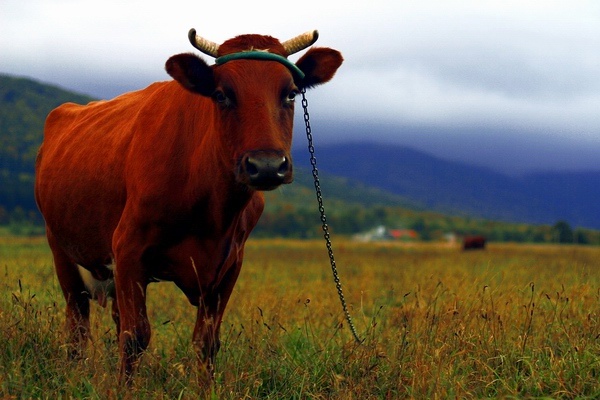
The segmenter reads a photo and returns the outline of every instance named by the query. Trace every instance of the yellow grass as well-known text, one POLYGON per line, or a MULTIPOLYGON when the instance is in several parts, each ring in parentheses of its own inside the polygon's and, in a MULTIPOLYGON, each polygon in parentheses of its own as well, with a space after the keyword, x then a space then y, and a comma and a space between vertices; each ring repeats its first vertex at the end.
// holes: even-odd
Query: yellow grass
POLYGON ((130 395, 142 398, 196 398, 204 396, 221 399, 260 398, 315 398, 319 399, 536 397, 575 398, 600 396, 600 302, 600 247, 492 245, 485 251, 468 252, 436 244, 367 244, 335 239, 334 248, 345 295, 363 344, 354 343, 342 313, 322 241, 250 240, 244 266, 227 310, 221 332, 223 345, 217 360, 216 384, 208 394, 196 385, 195 359, 190 342, 195 313, 182 294, 170 283, 152 284, 149 290, 149 311, 154 335, 149 349, 144 356, 134 389, 127 393, 115 386, 118 354, 109 310, 94 306, 92 311, 94 340, 84 361, 70 364, 65 357, 62 332, 64 302, 53 271, 51 257, 43 239, 0 238, 0 339, 7 345, 0 359, 0 397, 32 397, 121 398, 130 395))

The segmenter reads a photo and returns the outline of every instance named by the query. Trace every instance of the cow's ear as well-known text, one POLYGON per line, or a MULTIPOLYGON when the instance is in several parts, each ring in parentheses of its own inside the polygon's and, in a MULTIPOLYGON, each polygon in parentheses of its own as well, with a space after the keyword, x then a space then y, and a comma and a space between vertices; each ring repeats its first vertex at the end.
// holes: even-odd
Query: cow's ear
POLYGON ((300 82, 300 86, 308 88, 327 82, 332 79, 337 70, 343 62, 343 58, 340 52, 329 48, 317 48, 313 47, 306 52, 298 61, 295 65, 304 72, 305 78, 300 82))
POLYGON ((206 96, 210 96, 214 93, 215 89, 214 77, 212 68, 202 59, 195 55, 186 53, 172 56, 166 63, 165 67, 168 74, 181 84, 185 88, 193 92, 206 96))

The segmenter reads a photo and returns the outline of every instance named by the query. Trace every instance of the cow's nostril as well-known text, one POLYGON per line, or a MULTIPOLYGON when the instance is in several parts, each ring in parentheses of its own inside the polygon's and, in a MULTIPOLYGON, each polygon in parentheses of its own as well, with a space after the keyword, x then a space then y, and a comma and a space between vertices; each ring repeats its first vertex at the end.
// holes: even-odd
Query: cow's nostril
POLYGON ((284 156, 278 170, 278 175, 280 176, 284 176, 289 170, 289 163, 287 158, 285 157, 284 156))
POLYGON ((259 168, 256 163, 252 158, 253 157, 248 157, 245 162, 246 172, 251 176, 255 176, 259 174, 259 168))

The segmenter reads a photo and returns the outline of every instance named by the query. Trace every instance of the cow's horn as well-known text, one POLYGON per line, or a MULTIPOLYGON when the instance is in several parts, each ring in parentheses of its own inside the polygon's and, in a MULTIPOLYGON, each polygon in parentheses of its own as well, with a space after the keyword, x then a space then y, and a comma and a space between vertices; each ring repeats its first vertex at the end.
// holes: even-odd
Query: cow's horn
POLYGON ((297 36, 282 43, 283 46, 286 51, 288 56, 292 54, 296 53, 310 46, 315 43, 319 35, 317 30, 312 30, 314 31, 309 31, 297 36))
POLYGON ((193 28, 189 30, 188 37, 190 42, 194 47, 202 52, 207 55, 214 57, 218 57, 218 51, 219 45, 200 36, 196 35, 196 30, 193 28))

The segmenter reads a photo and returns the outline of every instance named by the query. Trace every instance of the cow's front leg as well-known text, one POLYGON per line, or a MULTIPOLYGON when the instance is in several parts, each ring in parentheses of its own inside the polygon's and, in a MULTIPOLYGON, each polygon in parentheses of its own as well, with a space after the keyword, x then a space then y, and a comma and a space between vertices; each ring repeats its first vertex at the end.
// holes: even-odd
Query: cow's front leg
POLYGON ((199 360, 200 383, 209 384, 213 381, 215 360, 221 345, 219 333, 224 311, 228 302, 242 265, 242 254, 240 253, 239 257, 228 270, 220 284, 210 296, 205 296, 200 302, 193 337, 193 342, 197 352, 199 360))
MULTIPOLYGON (((151 331, 146 309, 146 295, 147 281, 135 265, 129 265, 127 269, 119 271, 119 266, 115 277, 117 303, 118 307, 120 362, 119 378, 121 382, 130 385, 141 354, 147 347, 150 341, 151 331)), ((127 265, 122 261, 120 265, 127 265)))
POLYGON ((193 343, 198 356, 199 368, 199 375, 200 383, 206 385, 210 384, 213 380, 215 359, 220 347, 219 330, 222 316, 218 312, 219 308, 217 304, 210 304, 213 302, 203 302, 198 306, 198 310, 193 337, 193 343))
POLYGON ((146 308, 146 291, 148 283, 147 274, 143 259, 145 246, 143 240, 126 229, 120 232, 121 225, 114 234, 113 245, 116 263, 115 274, 116 308, 113 308, 113 316, 117 325, 119 338, 120 360, 119 378, 120 382, 130 385, 141 354, 147 347, 150 341, 151 331, 146 308))

